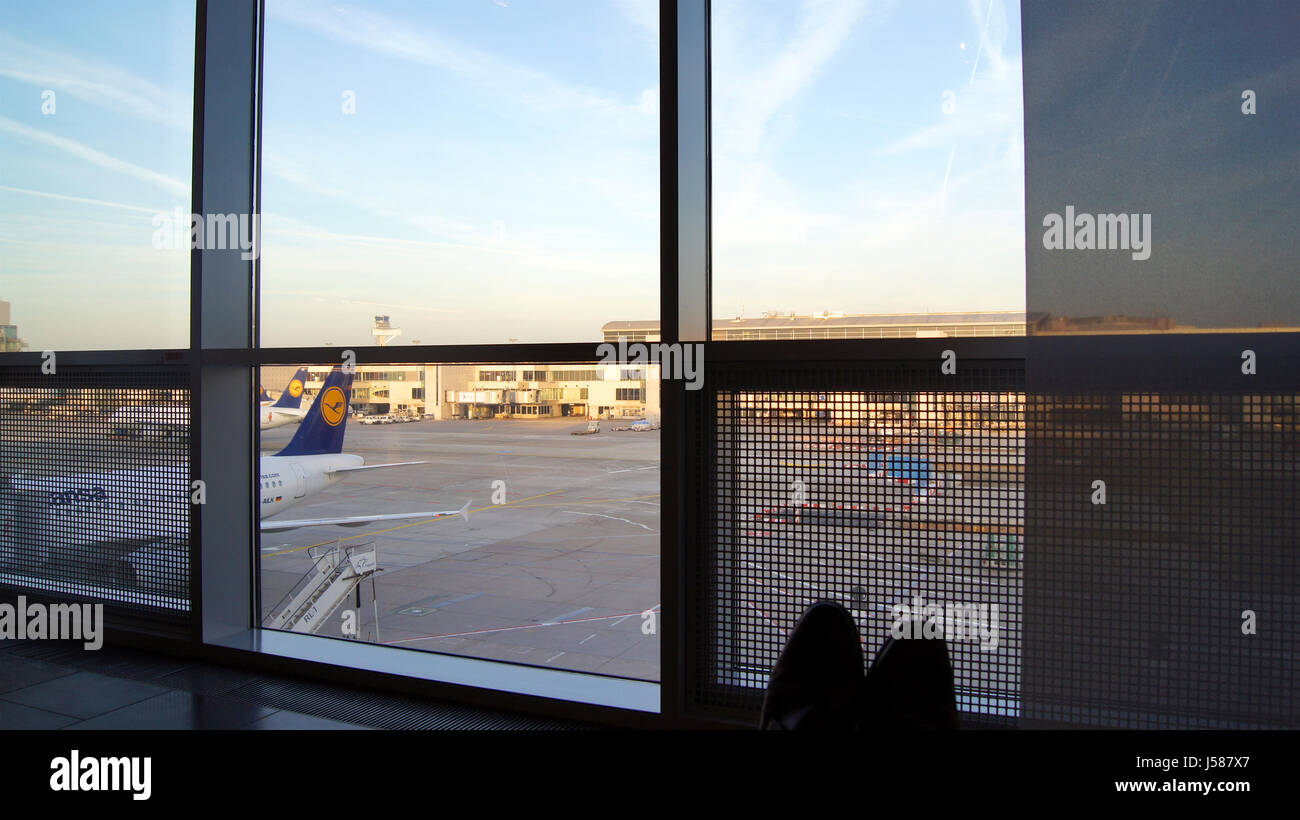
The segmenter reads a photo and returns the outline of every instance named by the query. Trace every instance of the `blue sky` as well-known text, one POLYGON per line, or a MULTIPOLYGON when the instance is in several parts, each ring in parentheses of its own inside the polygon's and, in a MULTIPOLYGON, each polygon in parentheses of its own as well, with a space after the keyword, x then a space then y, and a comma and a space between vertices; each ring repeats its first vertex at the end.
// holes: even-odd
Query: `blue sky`
POLYGON ((714 316, 758 316, 764 311, 879 313, 1023 308, 1023 144, 1018 8, 1000 1, 806 2, 715 0, 714 9, 713 225, 714 316))
POLYGON ((178 205, 189 211, 194 27, 193 4, 120 0, 93 4, 35 3, 0 1, 0 227, 0 298, 12 302, 12 320, 35 350, 188 345, 189 259, 186 251, 154 250, 152 216, 178 205), (43 91, 53 90, 54 113, 42 114, 43 91))
MULTIPOLYGON (((263 344, 367 344, 371 315, 388 312, 408 343, 595 340, 604 321, 657 317, 658 224, 657 5, 653 0, 463 0, 452 2, 317 3, 268 0, 263 127, 263 344), (343 92, 355 93, 356 114, 342 113, 343 92)), ((714 316, 756 315, 765 310, 872 312, 1023 308, 1023 181, 1019 29, 1016 5, 994 0, 874 3, 863 0, 714 0, 714 316), (952 91, 956 111, 944 113, 944 91, 952 91)), ((77 5, 0 2, 0 296, 14 303, 14 321, 35 349, 184 346, 187 340, 188 263, 184 253, 153 249, 151 216, 188 203, 193 4, 132 2, 77 5), (57 114, 41 114, 41 90, 57 92, 57 114)))

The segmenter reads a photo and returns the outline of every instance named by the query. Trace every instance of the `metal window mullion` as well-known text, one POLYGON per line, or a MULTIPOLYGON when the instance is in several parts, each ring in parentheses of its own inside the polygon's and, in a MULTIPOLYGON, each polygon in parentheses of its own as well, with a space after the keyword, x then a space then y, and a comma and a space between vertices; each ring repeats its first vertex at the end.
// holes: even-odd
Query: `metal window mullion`
MULTIPOLYGON (((707 342, 711 322, 709 267, 709 0, 660 0, 661 277, 660 338, 663 343, 707 342)), ((700 629, 690 603, 696 581, 692 575, 693 553, 700 547, 692 540, 699 527, 692 525, 703 512, 701 499, 688 495, 692 472, 702 454, 692 451, 694 429, 684 382, 660 377, 661 441, 661 711, 672 725, 689 719, 688 702, 692 671, 688 655, 693 645, 691 636, 700 629)))
POLYGON ((675 73, 676 203, 677 246, 674 251, 677 262, 677 304, 662 304, 664 341, 709 341, 711 321, 710 102, 710 0, 676 0, 676 28, 663 30, 664 35, 676 32, 675 73), (676 318, 676 338, 668 338, 670 315, 676 318))
MULTIPOLYGON (((209 642, 248 630, 253 624, 253 541, 256 517, 253 490, 254 448, 252 379, 247 364, 213 362, 200 354, 211 349, 249 349, 253 342, 253 260, 244 258, 239 248, 196 250, 192 292, 193 310, 192 344, 200 351, 195 399, 196 446, 193 455, 194 476, 206 483, 206 504, 194 508, 199 547, 198 586, 202 641, 209 642)), ((199 24, 202 28, 201 85, 196 89, 194 210, 196 214, 247 214, 255 218, 255 130, 259 10, 258 0, 199 1, 199 24)))

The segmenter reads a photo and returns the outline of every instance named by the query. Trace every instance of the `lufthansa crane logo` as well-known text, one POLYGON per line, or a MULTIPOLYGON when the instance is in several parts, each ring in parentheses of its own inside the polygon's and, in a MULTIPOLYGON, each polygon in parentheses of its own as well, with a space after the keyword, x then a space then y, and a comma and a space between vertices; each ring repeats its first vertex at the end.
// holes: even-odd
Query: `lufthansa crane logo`
POLYGON ((347 400, 343 391, 337 387, 329 387, 317 400, 320 405, 322 417, 329 426, 334 427, 338 426, 344 418, 346 413, 347 400))
POLYGON ((303 383, 297 379, 293 379, 289 385, 288 390, 289 393, 292 397, 297 398, 301 396, 303 392, 303 383))

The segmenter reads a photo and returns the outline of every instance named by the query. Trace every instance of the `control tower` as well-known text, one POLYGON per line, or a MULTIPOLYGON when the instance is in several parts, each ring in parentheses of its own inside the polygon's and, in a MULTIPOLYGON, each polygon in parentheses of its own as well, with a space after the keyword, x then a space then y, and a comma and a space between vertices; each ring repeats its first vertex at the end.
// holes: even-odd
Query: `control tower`
POLYGON ((384 346, 394 338, 401 335, 401 329, 391 326, 389 315, 376 315, 374 318, 374 325, 372 329, 372 334, 376 339, 377 346, 384 346))

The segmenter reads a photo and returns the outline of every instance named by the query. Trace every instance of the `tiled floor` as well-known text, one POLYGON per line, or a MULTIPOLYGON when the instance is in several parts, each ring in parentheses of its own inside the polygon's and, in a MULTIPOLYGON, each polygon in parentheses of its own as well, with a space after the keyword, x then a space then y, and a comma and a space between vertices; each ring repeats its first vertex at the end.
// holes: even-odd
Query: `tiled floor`
POLYGON ((357 729, 380 728, 567 728, 562 724, 423 700, 285 677, 260 674, 183 659, 107 647, 92 653, 75 646, 49 642, 0 641, 0 730, 101 729, 357 729))

